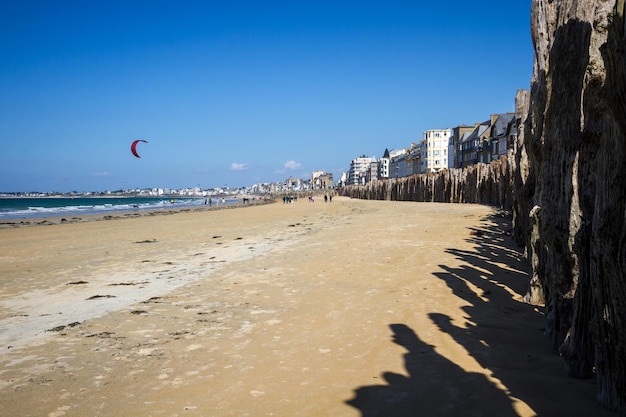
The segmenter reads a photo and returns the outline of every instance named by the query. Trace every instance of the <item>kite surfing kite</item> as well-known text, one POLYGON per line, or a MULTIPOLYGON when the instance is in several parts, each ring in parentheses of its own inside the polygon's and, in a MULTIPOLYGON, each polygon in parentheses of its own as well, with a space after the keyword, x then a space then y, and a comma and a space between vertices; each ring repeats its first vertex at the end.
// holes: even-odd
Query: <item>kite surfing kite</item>
POLYGON ((139 142, 149 143, 145 140, 136 140, 132 142, 131 147, 131 151, 135 157, 140 158, 140 156, 137 152, 136 147, 139 142))

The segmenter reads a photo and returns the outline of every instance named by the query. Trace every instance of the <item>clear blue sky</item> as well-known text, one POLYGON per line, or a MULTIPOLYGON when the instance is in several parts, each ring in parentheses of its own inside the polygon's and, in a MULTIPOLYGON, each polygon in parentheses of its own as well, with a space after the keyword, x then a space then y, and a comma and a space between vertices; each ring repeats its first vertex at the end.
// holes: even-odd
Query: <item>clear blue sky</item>
POLYGON ((529 88, 533 61, 530 33, 530 1, 477 0, 473 1, 248 1, 229 0, 217 1, 3 0, 0 7, 0 191, 83 191, 141 187, 239 187, 261 182, 281 181, 290 176, 309 178, 311 171, 326 170, 338 177, 358 155, 381 156, 385 149, 403 148, 421 139, 424 131, 487 120, 490 114, 513 111, 516 89, 529 88), (141 160, 131 155, 130 143, 137 138, 149 141, 138 145, 141 160))

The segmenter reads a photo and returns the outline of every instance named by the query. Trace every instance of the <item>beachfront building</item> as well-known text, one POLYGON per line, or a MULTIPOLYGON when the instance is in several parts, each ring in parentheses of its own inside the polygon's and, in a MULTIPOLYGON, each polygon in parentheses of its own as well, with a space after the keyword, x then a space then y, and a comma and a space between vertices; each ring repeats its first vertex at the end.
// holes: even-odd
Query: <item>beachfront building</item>
POLYGON ((505 155, 509 155, 511 152, 515 152, 518 136, 520 121, 516 115, 511 121, 507 129, 506 140, 506 150, 503 145, 499 149, 499 156, 505 155))
POLYGON ((378 178, 381 179, 389 178, 390 151, 386 148, 382 157, 378 159, 378 178))
POLYGON ((458 141, 455 146, 456 149, 455 154, 455 168, 461 168, 468 165, 465 164, 465 160, 467 157, 467 152, 465 152, 467 145, 470 141, 469 137, 474 133, 471 131, 469 132, 464 132, 460 137, 458 141))
POLYGON ((482 161, 478 158, 483 156, 483 145, 490 136, 491 119, 484 122, 476 123, 473 130, 470 134, 465 134, 458 144, 458 156, 460 164, 458 167, 462 168, 473 165, 482 161))
POLYGON ((302 179, 295 177, 288 177, 285 181, 285 187, 287 190, 294 191, 299 191, 303 189, 302 179))
POLYGON ((502 157, 507 154, 507 150, 513 147, 517 137, 517 121, 515 117, 515 113, 505 113, 501 114, 491 114, 489 120, 480 123, 476 123, 471 133, 465 132, 456 147, 457 157, 456 161, 457 167, 462 168, 478 163, 489 163, 502 157))
POLYGON ((413 142, 407 150, 406 159, 406 176, 416 175, 421 173, 421 155, 418 143, 413 142))
POLYGON ((348 173, 343 171, 337 183, 338 188, 339 187, 342 187, 346 185, 348 185, 348 173))
POLYGON ((517 135, 517 125, 515 115, 515 113, 504 113, 506 114, 492 115, 492 120, 495 118, 491 128, 491 137, 488 138, 490 146, 490 151, 489 155, 485 155, 483 159, 487 162, 499 159, 507 154, 507 150, 512 147, 517 135))
POLYGON ((332 173, 325 172, 319 179, 320 183, 320 187, 324 189, 330 189, 334 188, 334 184, 333 175, 332 173))
POLYGON ((311 176, 311 183, 313 189, 329 189, 333 188, 333 177, 332 173, 328 173, 324 171, 314 171, 311 176))
POLYGON ((350 164, 350 168, 348 172, 348 180, 346 185, 360 185, 365 184, 366 180, 366 176, 372 162, 375 159, 370 157, 363 155, 359 157, 352 160, 350 164))
POLYGON ((406 165, 406 158, 407 150, 403 149, 390 154, 389 171, 389 178, 400 178, 406 175, 407 170, 406 165))
POLYGON ((379 179, 379 160, 373 157, 369 167, 366 171, 366 175, 365 182, 367 183, 373 181, 375 181, 379 179))
POLYGON ((390 157, 389 166, 389 178, 400 178, 410 176, 419 173, 420 158, 419 149, 416 143, 412 143, 410 147, 398 150, 394 150, 389 153, 390 157))
POLYGON ((448 147, 452 133, 451 129, 447 128, 445 129, 440 129, 428 130, 424 132, 424 137, 419 146, 421 159, 419 172, 414 173, 426 173, 437 172, 448 167, 448 147))
POLYGON ((458 125, 452 129, 452 135, 450 138, 448 150, 448 166, 451 168, 458 168, 462 166, 462 155, 459 146, 460 143, 471 134, 475 127, 475 125, 458 125))

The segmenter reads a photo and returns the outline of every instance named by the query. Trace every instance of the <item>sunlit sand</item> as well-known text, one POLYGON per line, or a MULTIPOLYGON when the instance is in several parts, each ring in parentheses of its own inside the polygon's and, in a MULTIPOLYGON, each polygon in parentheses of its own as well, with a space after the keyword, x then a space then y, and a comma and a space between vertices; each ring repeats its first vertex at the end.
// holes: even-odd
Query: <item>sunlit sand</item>
POLYGON ((437 416, 613 415, 594 404, 595 382, 567 379, 558 356, 549 351, 540 310, 521 302, 527 279, 527 265, 508 235, 509 219, 486 206, 349 200, 335 197, 332 203, 300 201, 221 210, 183 212, 166 216, 145 215, 114 220, 0 229, 0 408, 2 416, 437 416))

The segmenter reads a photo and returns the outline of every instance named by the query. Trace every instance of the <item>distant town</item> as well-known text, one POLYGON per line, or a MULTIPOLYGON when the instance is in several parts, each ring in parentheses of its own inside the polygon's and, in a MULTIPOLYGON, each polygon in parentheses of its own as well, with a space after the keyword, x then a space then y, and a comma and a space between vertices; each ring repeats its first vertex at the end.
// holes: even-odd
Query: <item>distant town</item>
MULTIPOLYGON (((434 129, 423 131, 423 138, 418 142, 412 142, 405 148, 389 150, 385 149, 380 157, 361 155, 350 162, 348 171, 342 173, 341 177, 335 182, 332 174, 324 171, 314 171, 308 179, 289 177, 283 182, 260 183, 247 187, 236 188, 220 187, 208 189, 197 187, 175 189, 163 188, 124 189, 113 191, 77 191, 65 193, 49 192, 30 192, 0 193, 0 197, 52 197, 56 196, 77 197, 199 197, 249 195, 274 195, 295 192, 303 192, 321 190, 330 190, 350 185, 363 185, 373 181, 405 177, 418 174, 435 173, 444 169, 462 168, 479 163, 489 163, 500 158, 513 150, 517 139, 520 122, 515 113, 493 113, 485 120, 469 125, 459 125, 452 128, 434 129)), ((525 90, 520 90, 516 98, 525 90)))

